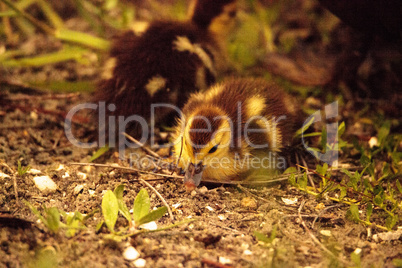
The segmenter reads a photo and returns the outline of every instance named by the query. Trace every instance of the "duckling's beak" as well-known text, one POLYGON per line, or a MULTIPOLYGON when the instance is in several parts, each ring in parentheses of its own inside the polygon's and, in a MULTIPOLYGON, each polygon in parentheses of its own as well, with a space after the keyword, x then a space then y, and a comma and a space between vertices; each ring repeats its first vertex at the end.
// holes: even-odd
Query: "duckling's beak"
POLYGON ((188 167, 184 176, 184 186, 185 184, 187 190, 190 191, 194 189, 200 184, 202 177, 202 173, 205 166, 201 162, 197 164, 190 163, 188 167))

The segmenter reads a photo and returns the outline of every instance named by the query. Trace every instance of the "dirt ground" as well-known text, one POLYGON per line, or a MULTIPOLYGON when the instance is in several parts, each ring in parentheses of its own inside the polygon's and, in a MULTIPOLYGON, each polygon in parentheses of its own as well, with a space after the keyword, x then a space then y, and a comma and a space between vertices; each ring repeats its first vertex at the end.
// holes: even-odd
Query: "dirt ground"
MULTIPOLYGON (((346 214, 349 207, 324 198, 318 199, 303 193, 290 186, 287 181, 260 186, 213 185, 205 184, 190 193, 186 191, 180 179, 171 179, 133 172, 129 173, 118 169, 71 165, 75 162, 87 163, 96 150, 79 148, 71 144, 65 136, 64 115, 75 105, 90 98, 89 93, 73 93, 53 94, 36 90, 21 84, 1 83, 0 91, 0 267, 143 267, 141 261, 126 259, 124 251, 132 245, 139 253, 139 259, 145 260, 145 267, 395 267, 394 259, 402 259, 402 238, 387 241, 375 240, 372 235, 383 231, 355 223, 347 219, 346 214), (195 220, 167 230, 150 233, 143 233, 118 241, 108 238, 109 232, 105 226, 96 232, 96 226, 102 220, 101 207, 103 193, 121 184, 125 184, 124 199, 130 209, 138 191, 144 187, 137 178, 147 180, 163 196, 173 211, 174 222, 166 215, 156 222, 159 228, 185 220, 195 220), (67 237, 62 230, 55 234, 50 232, 21 200, 26 201, 42 212, 44 207, 55 207, 66 212, 95 213, 87 220, 85 228, 72 237, 67 237), (48 175, 57 184, 57 191, 50 193, 41 192, 34 182, 34 177, 48 175), (274 239, 267 244, 257 240, 255 231, 274 239), (29 165, 30 169, 25 175, 18 175, 18 162, 24 167, 29 165), (356 259, 352 253, 356 253, 360 259, 356 259)), ((96 79, 97 72, 94 66, 83 66, 70 62, 41 68, 1 70, 1 74, 7 81, 46 80, 81 80, 96 79)), ((249 69, 240 75, 261 75, 261 68, 270 68, 276 75, 281 76, 281 66, 276 64, 281 57, 277 56, 249 69)), ((328 68, 317 63, 308 70, 321 73, 303 86, 319 87, 327 83, 328 68)), ((73 133, 85 140, 94 127, 89 121, 78 119, 73 133)), ((361 104, 344 109, 343 116, 349 134, 355 122, 354 114, 361 104)), ((315 50, 318 42, 307 43, 307 39, 316 37, 310 32, 293 56, 300 60, 300 51, 315 50)), ((122 166, 128 166, 127 162, 119 160, 115 153, 107 153, 94 162, 99 163, 116 163, 122 166)), ((46 43, 46 37, 39 35, 25 43, 40 51, 40 44, 46 43)), ((152 208, 163 206, 161 199, 149 189, 152 208)), ((285 78, 295 82, 305 74, 295 67, 293 74, 285 78)), ((352 94, 376 97, 366 92, 359 94, 346 89, 349 85, 337 92, 346 95, 345 99, 352 94)), ((387 76, 391 81, 377 77, 372 82, 377 85, 394 81, 394 72, 387 76)), ((383 104, 386 113, 395 116, 394 102, 383 104)), ((126 220, 120 216, 117 223, 116 230, 127 226, 126 220)), ((334 55, 326 55, 326 63, 335 68, 334 55)), ((349 82, 341 71, 337 79, 349 82)), ((311 25, 298 25, 298 27, 311 30, 311 25)), ((299 30, 287 33, 305 36, 299 30)), ((334 46, 345 41, 339 36, 334 46)), ((59 49, 60 43, 56 42, 51 45, 59 49)), ((383 94, 395 94, 392 87, 388 92, 383 94)), ((299 96, 305 103, 308 96, 299 96)), ((326 94, 319 96, 325 102, 326 94)), ((301 18, 286 18, 297 21, 301 18)))

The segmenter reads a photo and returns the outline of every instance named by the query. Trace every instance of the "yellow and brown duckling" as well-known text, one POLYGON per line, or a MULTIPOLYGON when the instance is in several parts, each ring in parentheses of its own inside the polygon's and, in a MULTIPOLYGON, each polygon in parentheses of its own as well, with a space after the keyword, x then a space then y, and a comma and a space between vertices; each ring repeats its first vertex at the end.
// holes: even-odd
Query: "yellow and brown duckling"
MULTIPOLYGON (((134 115, 138 115, 149 121, 151 114, 151 104, 162 103, 171 104, 180 108, 186 101, 191 92, 208 88, 215 80, 217 75, 224 64, 225 54, 222 50, 222 44, 219 37, 225 35, 228 29, 223 29, 233 23, 236 12, 236 0, 196 0, 190 19, 184 22, 174 21, 155 21, 140 31, 128 31, 119 36, 114 42, 110 54, 110 58, 105 65, 105 70, 95 96, 96 102, 105 101, 106 105, 115 104, 115 111, 107 111, 109 115, 128 117, 134 115)), ((168 113, 172 113, 173 109, 167 107, 155 110, 157 123, 168 113)))
POLYGON ((183 109, 183 115, 176 127, 174 150, 175 157, 179 158, 179 167, 185 170, 185 177, 184 182, 188 189, 196 188, 203 179, 217 182, 222 181, 256 179, 269 176, 286 167, 286 160, 280 156, 281 149, 290 145, 293 137, 297 110, 293 100, 276 85, 261 79, 251 79, 231 79, 225 82, 213 86, 205 92, 192 94, 183 109))

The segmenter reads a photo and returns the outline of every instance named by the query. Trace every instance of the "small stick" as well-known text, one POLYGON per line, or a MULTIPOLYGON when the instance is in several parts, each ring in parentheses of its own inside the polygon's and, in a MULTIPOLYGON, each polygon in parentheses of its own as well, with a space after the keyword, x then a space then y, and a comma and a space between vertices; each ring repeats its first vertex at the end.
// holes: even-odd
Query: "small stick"
MULTIPOLYGON (((179 157, 176 163, 176 167, 178 167, 181 157, 183 148, 183 136, 181 136, 181 147, 179 157)), ((172 176, 175 170, 173 170, 171 174, 172 176)))
POLYGON ((318 218, 320 218, 323 213, 328 210, 332 208, 339 207, 343 205, 344 204, 338 204, 331 206, 327 207, 321 211, 320 212, 314 219, 312 225, 312 227, 310 228, 314 229, 314 226, 318 218))
POLYGON ((11 172, 13 180, 14 193, 15 195, 17 204, 19 205, 19 201, 18 190, 17 185, 16 172, 15 173, 11 167, 10 167, 5 163, 1 163, 1 165, 5 167, 11 172))
POLYGON ((202 263, 212 267, 219 268, 228 268, 233 267, 228 265, 227 265, 219 263, 220 262, 217 262, 204 258, 201 261, 202 263))
POLYGON ((140 182, 141 182, 147 186, 152 190, 154 191, 156 195, 160 198, 163 203, 167 208, 168 212, 170 216, 171 221, 174 221, 174 218, 171 210, 170 207, 166 201, 158 191, 150 184, 146 181, 140 178, 139 177, 140 182))
POLYGON ((146 171, 134 168, 118 166, 110 165, 106 164, 88 163, 78 163, 72 162, 74 163, 69 163, 69 165, 88 166, 99 167, 103 167, 117 169, 132 171, 138 172, 146 174, 164 177, 173 178, 183 179, 185 177, 178 175, 173 175, 163 174, 151 172, 146 171))
MULTIPOLYGON (((309 173, 307 176, 309 180, 311 185, 313 186, 314 190, 317 190, 311 175, 309 173)), ((305 167, 306 166, 307 168, 307 164, 304 158, 301 156, 301 159, 305 167)))
POLYGON ((123 131, 124 136, 128 138, 130 140, 141 147, 139 148, 142 149, 145 153, 149 154, 154 157, 159 158, 161 158, 161 156, 151 150, 146 147, 145 146, 145 145, 141 143, 131 136, 124 132, 123 131))
POLYGON ((306 201, 304 200, 303 200, 298 210, 298 213, 299 219, 302 225, 306 231, 315 243, 321 247, 323 251, 324 251, 331 256, 336 259, 337 259, 348 266, 349 266, 349 263, 341 259, 336 256, 322 244, 310 230, 307 226, 301 215, 301 211, 306 201))

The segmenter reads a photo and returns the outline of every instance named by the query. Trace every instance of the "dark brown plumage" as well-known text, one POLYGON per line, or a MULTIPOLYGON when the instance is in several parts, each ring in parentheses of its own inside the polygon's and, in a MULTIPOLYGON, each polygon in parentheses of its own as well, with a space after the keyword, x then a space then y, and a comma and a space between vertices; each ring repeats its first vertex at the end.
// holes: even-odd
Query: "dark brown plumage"
MULTIPOLYGON (((222 49, 216 33, 210 28, 215 17, 220 15, 224 10, 224 6, 235 1, 229 0, 215 1, 214 5, 208 6, 210 1, 198 0, 190 20, 184 22, 172 21, 155 21, 143 32, 139 34, 132 31, 128 31, 120 35, 113 43, 108 64, 112 67, 104 74, 104 78, 100 81, 95 97, 96 102, 104 101, 108 104, 116 104, 116 109, 112 112, 108 111, 107 115, 122 116, 127 117, 133 115, 139 115, 147 121, 151 119, 151 105, 159 103, 171 104, 180 108, 186 101, 190 93, 198 90, 205 89, 210 85, 215 82, 216 76, 222 63, 222 49), (209 18, 205 20, 200 20, 204 15, 209 18)), ((174 111, 170 108, 161 108, 155 110, 156 115, 155 122, 159 122, 168 114, 174 111)), ((129 128, 137 128, 137 131, 142 131, 133 123, 129 128)))

